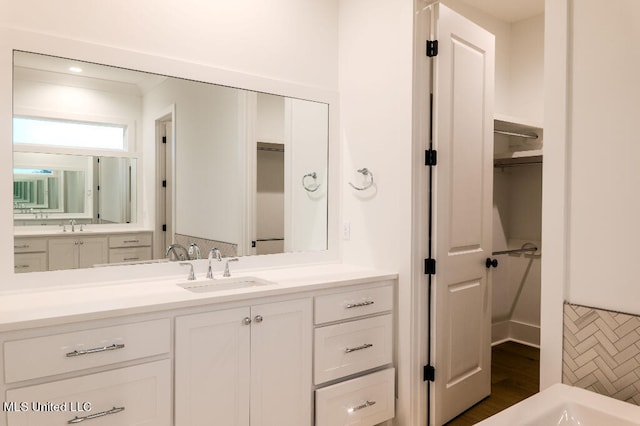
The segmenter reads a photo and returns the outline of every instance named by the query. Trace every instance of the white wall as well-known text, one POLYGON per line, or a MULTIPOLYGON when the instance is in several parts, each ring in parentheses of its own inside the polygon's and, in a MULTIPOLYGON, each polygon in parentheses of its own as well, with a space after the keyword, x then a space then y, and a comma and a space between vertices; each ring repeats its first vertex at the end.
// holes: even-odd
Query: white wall
POLYGON ((509 106, 508 111, 496 111, 515 117, 520 117, 535 123, 544 123, 544 14, 511 24, 509 58, 509 66, 510 70, 508 87, 509 95, 509 106))
POLYGON ((339 52, 340 76, 341 139, 344 158, 341 185, 344 222, 351 223, 350 241, 343 241, 343 261, 400 272, 397 295, 398 317, 397 355, 398 397, 396 425, 417 424, 419 418, 412 416, 425 402, 412 393, 411 381, 416 379, 419 360, 413 358, 411 353, 412 323, 411 277, 412 267, 411 239, 412 205, 412 113, 413 1, 383 0, 375 1, 345 0, 340 2, 340 48, 339 52), (352 189, 346 182, 362 183, 356 170, 363 167, 370 169, 375 177, 375 186, 366 191, 359 192, 352 189))
POLYGON ((640 50, 637 43, 640 38, 640 3, 633 0, 612 0, 604 3, 593 0, 573 1, 572 16, 572 40, 570 84, 570 132, 569 161, 568 274, 567 299, 574 303, 636 314, 640 314, 640 287, 637 276, 640 206, 638 191, 640 187, 638 128, 638 118, 640 114, 640 50))
POLYGON ((64 0, 53 2, 45 0, 3 1, 0 26, 32 31, 176 59, 311 86, 333 89, 337 88, 337 0, 272 0, 268 2, 213 0, 209 1, 185 0, 178 4, 151 0, 115 0, 107 2, 84 2, 76 0, 64 0))

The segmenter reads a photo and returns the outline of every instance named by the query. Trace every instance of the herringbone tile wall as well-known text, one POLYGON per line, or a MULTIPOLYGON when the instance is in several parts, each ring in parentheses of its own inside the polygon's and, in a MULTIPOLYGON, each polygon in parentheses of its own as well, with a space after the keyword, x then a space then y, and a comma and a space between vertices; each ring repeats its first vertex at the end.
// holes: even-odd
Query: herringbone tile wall
POLYGON ((621 400, 640 405, 640 317, 632 315, 569 304, 564 305, 563 383, 583 388, 621 400))

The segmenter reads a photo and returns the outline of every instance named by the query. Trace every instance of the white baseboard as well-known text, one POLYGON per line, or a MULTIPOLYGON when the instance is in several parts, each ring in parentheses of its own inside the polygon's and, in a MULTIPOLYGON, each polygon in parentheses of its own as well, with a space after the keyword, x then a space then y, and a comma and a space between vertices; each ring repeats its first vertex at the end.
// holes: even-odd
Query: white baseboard
POLYGON ((492 346, 508 341, 512 341, 526 345, 539 348, 540 344, 540 326, 520 322, 512 320, 508 320, 493 324, 492 325, 492 346))

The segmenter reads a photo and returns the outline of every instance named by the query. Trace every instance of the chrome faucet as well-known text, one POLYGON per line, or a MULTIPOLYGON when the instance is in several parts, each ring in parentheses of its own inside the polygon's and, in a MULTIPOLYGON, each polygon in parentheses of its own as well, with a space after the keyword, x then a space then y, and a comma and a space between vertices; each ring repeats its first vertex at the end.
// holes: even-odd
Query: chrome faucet
POLYGON ((212 264, 212 260, 214 256, 218 262, 221 262, 222 260, 221 252, 216 248, 212 248, 209 253, 208 258, 208 269, 206 277, 208 279, 213 279, 212 264))
POLYGON ((75 232, 75 226, 76 222, 75 219, 71 219, 69 222, 71 226, 71 232, 75 232))
POLYGON ((181 260, 181 261, 189 259, 189 255, 187 249, 183 246, 179 244, 175 243, 168 246, 165 253, 165 257, 169 256, 172 251, 177 259, 177 260, 181 260), (182 254, 177 254, 179 253, 175 250, 179 248, 182 252, 182 254))
POLYGON ((189 266, 190 268, 189 274, 187 279, 190 280, 195 280, 195 278, 194 267, 192 263, 188 262, 180 262, 179 264, 182 266, 189 266))
POLYGON ((189 245, 188 252, 189 258, 190 260, 194 260, 201 259, 201 254, 200 250, 198 246, 195 242, 193 242, 189 245))
POLYGON ((223 277, 229 277, 231 276, 229 268, 229 262, 235 262, 239 260, 238 258, 230 258, 229 260, 228 258, 225 264, 225 267, 223 275, 223 277))

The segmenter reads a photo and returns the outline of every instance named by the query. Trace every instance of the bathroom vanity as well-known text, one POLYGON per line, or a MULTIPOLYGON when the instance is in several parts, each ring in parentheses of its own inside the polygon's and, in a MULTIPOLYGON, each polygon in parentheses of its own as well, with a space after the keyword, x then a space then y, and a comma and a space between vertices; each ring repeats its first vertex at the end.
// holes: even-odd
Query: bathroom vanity
POLYGON ((218 278, 212 282, 199 277, 189 290, 184 275, 116 283, 5 294, 0 301, 0 337, 3 347, 3 378, 4 412, 0 425, 64 425, 102 418, 102 424, 195 425, 214 419, 217 425, 334 425, 343 424, 374 425, 395 417, 395 370, 393 364, 393 338, 396 275, 339 264, 330 264, 239 273, 230 279, 218 278))

